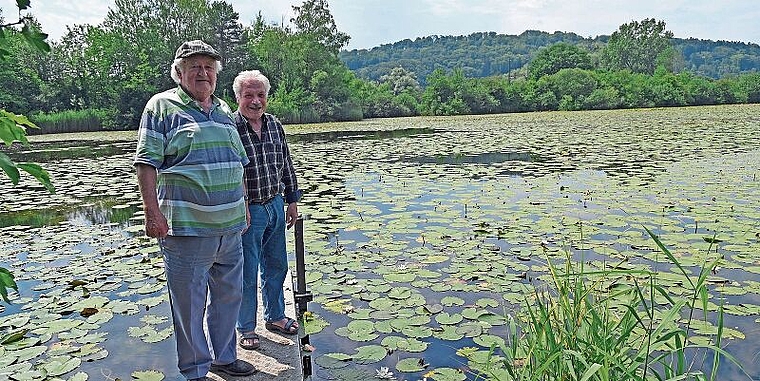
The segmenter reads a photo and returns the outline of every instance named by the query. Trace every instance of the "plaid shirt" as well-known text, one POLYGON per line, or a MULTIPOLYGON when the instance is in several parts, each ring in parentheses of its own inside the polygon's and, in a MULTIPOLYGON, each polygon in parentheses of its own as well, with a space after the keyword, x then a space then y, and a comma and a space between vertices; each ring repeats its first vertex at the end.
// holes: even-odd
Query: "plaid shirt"
POLYGON ((244 178, 246 185, 249 202, 254 203, 266 202, 276 195, 284 193, 287 203, 297 202, 301 196, 301 192, 298 188, 297 180, 282 124, 277 118, 270 114, 266 113, 262 116, 261 140, 250 128, 250 123, 236 110, 234 117, 238 132, 250 162, 244 169, 244 178))

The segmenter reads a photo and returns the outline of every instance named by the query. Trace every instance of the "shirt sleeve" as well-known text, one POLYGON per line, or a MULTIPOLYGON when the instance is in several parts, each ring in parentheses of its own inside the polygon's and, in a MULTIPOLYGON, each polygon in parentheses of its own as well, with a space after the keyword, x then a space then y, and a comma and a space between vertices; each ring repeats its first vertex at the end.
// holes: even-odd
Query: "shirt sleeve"
POLYGON ((302 192, 298 187, 297 179, 294 167, 285 135, 284 128, 279 120, 275 119, 275 121, 283 143, 283 147, 284 167, 282 181, 284 185, 284 191, 286 203, 298 202, 302 196, 302 192))
POLYGON ((163 121, 157 108, 159 102, 156 97, 153 97, 146 106, 141 117, 140 124, 138 131, 138 141, 133 165, 142 164, 146 164, 160 169, 164 162, 164 156, 165 138, 163 121))

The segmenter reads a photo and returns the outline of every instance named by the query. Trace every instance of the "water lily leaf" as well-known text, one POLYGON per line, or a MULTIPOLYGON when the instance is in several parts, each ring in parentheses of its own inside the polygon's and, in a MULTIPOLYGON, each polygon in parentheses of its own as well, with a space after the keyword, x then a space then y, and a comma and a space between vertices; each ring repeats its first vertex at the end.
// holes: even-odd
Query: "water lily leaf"
POLYGON ((474 342, 484 347, 489 348, 493 346, 497 348, 505 347, 506 343, 504 339, 498 336, 486 334, 472 338, 474 342))
POLYGON ((159 331, 154 331, 149 333, 140 338, 145 342, 148 343, 156 343, 164 340, 172 336, 173 332, 173 327, 169 326, 159 331))
POLYGON ((396 370, 406 373, 411 373, 424 371, 427 366, 423 358, 418 358, 412 357, 414 358, 407 358, 399 360, 396 365, 396 370))
POLYGON ((108 332, 93 332, 86 335, 76 339, 76 342, 82 344, 86 344, 99 343, 105 341, 108 334, 108 332))
POLYGON ((403 328, 401 332, 405 335, 409 337, 416 338, 423 338, 432 336, 432 329, 429 327, 418 326, 414 326, 410 325, 403 328))
MULTIPOLYGON (((351 307, 346 309, 348 310, 352 310, 353 311, 347 313, 347 315, 353 319, 358 320, 366 320, 370 318, 370 312, 376 312, 370 309, 355 309, 350 306, 346 306, 351 307)), ((344 313, 346 312, 348 311, 344 311, 344 313)))
POLYGON ((448 307, 455 306, 460 306, 464 305, 465 301, 461 298, 452 296, 447 296, 441 299, 441 304, 448 307))
POLYGON ((136 371, 131 374, 132 379, 136 381, 161 381, 165 378, 164 374, 158 371, 154 370, 148 370, 144 371, 136 371))
POLYGON ((482 315, 489 313, 486 311, 477 309, 475 308, 469 307, 462 310, 462 316, 468 319, 472 320, 476 320, 480 318, 482 315))
POLYGON ((475 337, 481 335, 483 331, 483 329, 481 325, 475 322, 469 322, 462 324, 456 328, 456 332, 463 335, 467 337, 475 337))
POLYGON ((375 363, 380 361, 387 356, 387 350, 384 346, 376 345, 370 345, 357 348, 357 354, 353 356, 354 362, 358 364, 363 365, 375 363))
POLYGON ((426 305, 422 306, 428 314, 436 314, 440 312, 444 309, 443 305, 439 304, 435 304, 433 305, 426 305))
POLYGON ((86 373, 82 372, 78 372, 69 378, 68 381, 88 381, 89 377, 90 376, 86 373))
POLYGON ((445 325, 450 325, 457 324, 463 321, 463 316, 459 314, 450 314, 447 312, 443 312, 435 316, 435 320, 440 324, 445 325))
POLYGON ((347 367, 353 358, 352 356, 347 354, 341 353, 328 353, 318 357, 314 360, 316 364, 325 369, 337 369, 347 367))
POLYGON ((433 336, 439 339, 451 341, 456 341, 460 340, 464 337, 464 333, 459 333, 456 326, 442 326, 441 330, 433 332, 433 336))
POLYGON ((375 330, 380 333, 384 333, 388 334, 393 332, 393 328, 388 320, 382 320, 384 321, 379 321, 375 323, 375 330))
POLYGON ((104 324, 108 322, 113 318, 114 314, 109 310, 102 310, 86 318, 86 322, 88 323, 100 325, 104 324))
POLYGON ((459 369, 449 368, 437 368, 430 372, 431 374, 429 377, 437 381, 463 381, 467 379, 467 375, 463 371, 459 369))
POLYGON ((169 318, 166 316, 150 315, 146 315, 139 319, 142 322, 149 325, 158 325, 167 322, 169 318))
POLYGON ((32 364, 28 362, 21 362, 23 363, 18 363, 4 367, 4 368, 0 369, 0 375, 5 376, 9 376, 30 371, 32 368, 32 364))
POLYGON ((137 304, 129 301, 119 300, 112 300, 104 308, 110 308, 114 314, 118 314, 133 315, 139 313, 139 308, 137 304))
POLYGON ((476 301, 476 305, 482 308, 491 307, 498 307, 500 303, 496 300, 491 298, 481 298, 476 301))
POLYGON ((412 292, 409 288, 403 287, 393 287, 388 293, 388 297, 392 299, 406 299, 411 297, 412 296, 412 292))
POLYGON ((42 380, 47 378, 47 372, 43 369, 32 369, 24 371, 18 371, 12 374, 13 380, 23 381, 24 380, 42 380))
POLYGON ((48 348, 45 346, 37 346, 33 347, 22 349, 15 351, 9 351, 5 354, 8 356, 11 356, 16 358, 18 362, 24 362, 35 358, 46 352, 48 348))
POLYGON ((88 332, 87 330, 83 330, 78 328, 73 328, 68 331, 59 333, 58 337, 63 340, 71 340, 79 338, 86 335, 88 332))
POLYGON ((42 364, 42 368, 47 372, 48 376, 59 376, 67 373, 75 369, 80 366, 81 362, 80 358, 65 356, 59 356, 48 359, 49 360, 42 364))
POLYGON ((304 318, 303 325, 305 334, 309 335, 312 334, 317 334, 327 327, 331 324, 323 318, 317 314, 310 312, 306 312, 309 314, 304 318))
MULTIPOLYGON (((386 280, 390 282, 407 283, 414 281, 418 275, 411 273, 392 273, 390 274, 384 274, 383 277, 386 280)), ((395 297, 390 295, 388 296, 393 298, 395 297)))
POLYGON ((20 340, 4 345, 5 349, 10 351, 11 350, 19 350, 36 346, 41 342, 41 338, 46 337, 42 334, 37 337, 26 337, 20 340))
POLYGON ((478 320, 482 322, 488 323, 489 325, 496 326, 505 324, 507 322, 507 318, 503 316, 498 315, 491 313, 486 313, 479 316, 478 320))

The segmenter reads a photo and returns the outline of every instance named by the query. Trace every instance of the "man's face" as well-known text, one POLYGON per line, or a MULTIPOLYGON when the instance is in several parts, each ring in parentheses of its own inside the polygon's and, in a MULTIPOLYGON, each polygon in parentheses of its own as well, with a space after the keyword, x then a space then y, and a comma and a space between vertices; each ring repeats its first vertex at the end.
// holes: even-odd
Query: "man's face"
POLYGON ((215 89, 217 79, 216 66, 216 62, 214 58, 203 55, 195 55, 185 59, 184 64, 179 66, 180 74, 179 72, 180 83, 185 90, 195 99, 199 101, 207 101, 213 93, 215 89))
POLYGON ((261 81, 255 80, 247 80, 242 83, 239 96, 238 96, 237 100, 241 114, 247 119, 252 120, 260 119, 266 110, 267 102, 267 95, 265 87, 261 81))

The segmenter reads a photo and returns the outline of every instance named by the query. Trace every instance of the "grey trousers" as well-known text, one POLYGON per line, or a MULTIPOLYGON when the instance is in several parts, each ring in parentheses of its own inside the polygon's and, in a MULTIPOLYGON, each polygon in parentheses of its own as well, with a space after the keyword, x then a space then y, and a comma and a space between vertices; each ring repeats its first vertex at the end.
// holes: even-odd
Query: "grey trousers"
POLYGON ((158 240, 164 258, 178 357, 178 367, 182 375, 189 379, 202 377, 206 375, 212 363, 224 365, 237 360, 235 324, 242 298, 242 274, 243 264, 241 235, 237 233, 218 237, 191 237, 169 236, 158 240))

